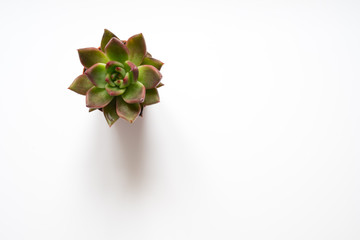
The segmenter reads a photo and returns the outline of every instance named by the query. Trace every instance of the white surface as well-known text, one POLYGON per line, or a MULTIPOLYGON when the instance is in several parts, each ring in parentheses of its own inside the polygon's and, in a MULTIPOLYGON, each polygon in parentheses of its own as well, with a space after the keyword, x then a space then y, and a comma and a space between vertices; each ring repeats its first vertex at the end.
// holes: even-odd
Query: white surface
POLYGON ((0 120, 0 239, 73 240, 85 239, 178 240, 220 239, 329 240, 360 240, 360 169, 359 165, 360 153, 359 67, 360 61, 360 3, 356 1, 166 1, 139 1, 21 1, 2 2, 0 9, 1 31, 1 84, 0 105, 2 113, 0 120), (110 130, 100 112, 87 113, 84 97, 66 89, 82 69, 75 49, 99 45, 104 27, 125 39, 141 31, 144 35, 150 52, 165 63, 162 71, 165 87, 160 89, 161 103, 145 109, 144 118, 131 125, 119 120, 110 130))

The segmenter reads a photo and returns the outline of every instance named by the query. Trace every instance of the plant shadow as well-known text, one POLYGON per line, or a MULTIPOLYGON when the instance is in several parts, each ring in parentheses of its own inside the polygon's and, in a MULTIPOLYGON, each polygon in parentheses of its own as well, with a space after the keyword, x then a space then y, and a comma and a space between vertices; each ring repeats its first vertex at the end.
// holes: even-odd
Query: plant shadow
POLYGON ((144 118, 139 117, 134 123, 130 124, 121 119, 119 119, 117 123, 113 125, 112 129, 116 133, 115 140, 112 144, 113 144, 113 149, 117 152, 113 155, 119 156, 119 160, 123 168, 123 172, 125 175, 125 184, 129 190, 134 190, 139 188, 143 185, 145 177, 146 153, 146 131, 145 127, 146 123, 144 118))

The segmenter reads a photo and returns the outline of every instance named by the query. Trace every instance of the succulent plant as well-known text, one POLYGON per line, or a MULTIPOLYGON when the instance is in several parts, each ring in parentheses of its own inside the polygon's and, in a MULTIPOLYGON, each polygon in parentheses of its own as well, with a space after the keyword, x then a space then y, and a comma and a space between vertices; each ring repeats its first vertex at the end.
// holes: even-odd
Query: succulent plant
POLYGON ((147 51, 145 40, 141 33, 130 37, 127 41, 121 40, 109 30, 105 29, 99 48, 86 48, 78 49, 79 58, 81 63, 84 67, 83 73, 76 78, 70 86, 69 89, 82 95, 86 95, 86 105, 90 112, 97 109, 102 111, 109 126, 116 122, 119 118, 123 118, 131 123, 135 121, 137 117, 142 115, 143 107, 160 102, 159 96, 157 88, 162 86, 161 80, 162 76, 160 70, 163 64, 162 62, 152 57, 147 51))

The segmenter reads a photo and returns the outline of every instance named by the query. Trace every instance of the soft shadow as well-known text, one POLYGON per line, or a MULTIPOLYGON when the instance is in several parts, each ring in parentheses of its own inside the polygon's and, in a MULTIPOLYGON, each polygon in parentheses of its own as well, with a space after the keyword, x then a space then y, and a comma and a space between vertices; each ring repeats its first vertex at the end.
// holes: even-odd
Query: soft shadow
POLYGON ((145 171, 146 167, 146 157, 145 153, 146 149, 145 122, 145 118, 139 117, 132 125, 120 118, 112 127, 112 129, 116 134, 115 142, 113 142, 113 148, 117 150, 115 156, 119 156, 119 160, 123 168, 124 168, 122 172, 126 175, 124 180, 127 182, 125 184, 128 190, 135 190, 143 186, 146 173, 145 171))

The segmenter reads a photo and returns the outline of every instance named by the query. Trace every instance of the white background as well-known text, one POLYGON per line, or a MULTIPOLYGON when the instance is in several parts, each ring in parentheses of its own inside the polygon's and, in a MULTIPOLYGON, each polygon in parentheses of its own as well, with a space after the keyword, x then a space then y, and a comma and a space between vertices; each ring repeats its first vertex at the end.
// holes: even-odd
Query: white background
POLYGON ((266 239, 360 240, 360 105, 360 1, 214 1, 144 1, 1 1, 0 12, 1 27, 0 162, 0 239, 72 240, 127 239, 133 240, 266 239), (132 125, 120 120, 110 129, 100 112, 87 113, 84 97, 66 89, 82 70, 76 48, 98 47, 105 27, 124 39, 141 32, 145 35, 149 52, 165 63, 162 70, 164 87, 160 89, 161 103, 147 108, 142 118, 132 125))

